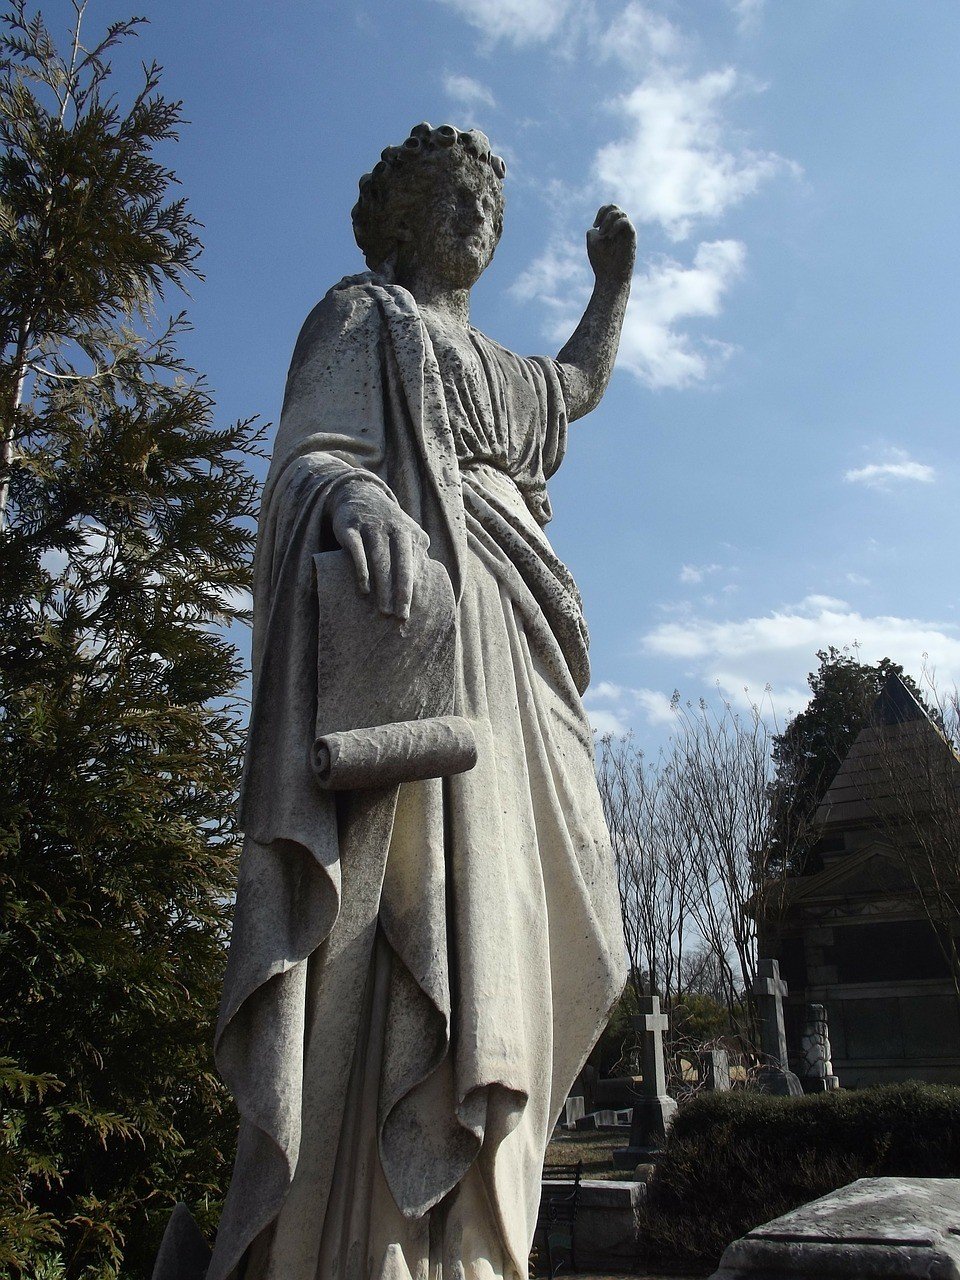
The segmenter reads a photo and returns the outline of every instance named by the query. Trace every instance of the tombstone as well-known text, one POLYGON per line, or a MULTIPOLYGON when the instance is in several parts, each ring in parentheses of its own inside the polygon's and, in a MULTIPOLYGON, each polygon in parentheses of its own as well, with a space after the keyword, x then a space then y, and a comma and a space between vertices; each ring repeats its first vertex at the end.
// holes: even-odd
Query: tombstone
POLYGON ((211 1250, 185 1203, 177 1203, 168 1222, 155 1263, 151 1280, 204 1280, 211 1257, 211 1250))
POLYGON ((677 1104, 666 1092, 666 1077, 663 1047, 663 1034, 668 1028, 668 1017, 661 1011, 659 997, 655 995, 639 998, 640 1015, 632 1019, 634 1029, 640 1033, 643 1070, 639 1096, 634 1101, 630 1140, 628 1148, 613 1151, 616 1168, 633 1170, 639 1164, 651 1161, 662 1150, 677 1104))
POLYGON ((760 959, 752 992, 757 1009, 760 1026, 761 1045, 764 1061, 757 1078, 757 1087, 762 1092, 782 1096, 801 1096, 803 1091, 798 1077, 788 1069, 788 1062, 783 1010, 783 999, 787 993, 787 984, 780 978, 778 961, 771 959, 760 959))
POLYGON ((863 1178, 756 1228, 727 1247, 712 1280, 866 1280, 867 1276, 892 1280, 949 1280, 960 1275, 960 1238, 956 1229, 960 1218, 960 1178, 863 1178))
POLYGON ((806 1018, 801 1042, 800 1079, 805 1093, 821 1092, 839 1088, 839 1079, 833 1072, 827 1013, 825 1007, 817 1002, 806 1005, 806 1018))
POLYGON ((728 1050, 721 1048, 700 1051, 699 1058, 699 1065, 700 1077, 703 1087, 708 1091, 729 1091, 731 1087, 728 1050))
POLYGON ((563 1126, 570 1131, 577 1128, 577 1121, 585 1116, 585 1111, 584 1098, 581 1096, 569 1096, 565 1103, 563 1126))

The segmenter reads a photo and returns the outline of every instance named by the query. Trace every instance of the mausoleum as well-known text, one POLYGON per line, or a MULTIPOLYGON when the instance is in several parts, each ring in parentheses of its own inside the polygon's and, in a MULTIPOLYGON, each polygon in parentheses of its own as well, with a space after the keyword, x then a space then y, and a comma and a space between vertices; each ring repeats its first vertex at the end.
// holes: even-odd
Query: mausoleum
POLYGON ((789 989, 786 1013, 790 1049, 798 1052, 808 1005, 821 1004, 827 1008, 834 1070, 843 1086, 852 1087, 910 1079, 960 1083, 960 1005, 948 957, 960 931, 960 914, 950 909, 960 858, 960 761, 935 723, 898 676, 889 677, 866 724, 842 762, 815 815, 820 870, 789 879, 777 941, 771 937, 765 953, 776 956, 789 989))

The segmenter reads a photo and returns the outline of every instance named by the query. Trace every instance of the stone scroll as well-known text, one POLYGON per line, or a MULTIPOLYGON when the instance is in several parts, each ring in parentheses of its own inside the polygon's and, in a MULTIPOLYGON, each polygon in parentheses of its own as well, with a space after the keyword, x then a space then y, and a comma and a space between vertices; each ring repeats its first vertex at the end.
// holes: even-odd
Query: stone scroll
POLYGON ((415 587, 410 617, 405 622, 380 614, 372 596, 359 592, 353 567, 344 551, 320 553, 313 558, 319 622, 316 731, 312 763, 319 786, 332 791, 371 788, 464 772, 476 765, 476 745, 470 721, 454 714, 456 633, 453 592, 445 568, 433 560, 425 560, 415 587))
POLYGON ((445 716, 329 734, 317 739, 314 750, 314 771, 320 786, 330 790, 349 790, 389 785, 464 772, 476 765, 477 754, 476 742, 469 722, 462 717, 445 716))

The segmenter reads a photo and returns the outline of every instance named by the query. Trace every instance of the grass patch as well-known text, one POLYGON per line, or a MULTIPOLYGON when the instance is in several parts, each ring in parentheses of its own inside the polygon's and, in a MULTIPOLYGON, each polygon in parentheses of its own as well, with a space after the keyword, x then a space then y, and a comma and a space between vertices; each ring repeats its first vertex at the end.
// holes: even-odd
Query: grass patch
POLYGON ((629 1129, 618 1132, 604 1131, 573 1131, 563 1133, 553 1138, 547 1149, 545 1164, 574 1164, 578 1161, 583 1160, 582 1178, 587 1179, 621 1179, 627 1175, 613 1167, 613 1150, 628 1145, 629 1129))

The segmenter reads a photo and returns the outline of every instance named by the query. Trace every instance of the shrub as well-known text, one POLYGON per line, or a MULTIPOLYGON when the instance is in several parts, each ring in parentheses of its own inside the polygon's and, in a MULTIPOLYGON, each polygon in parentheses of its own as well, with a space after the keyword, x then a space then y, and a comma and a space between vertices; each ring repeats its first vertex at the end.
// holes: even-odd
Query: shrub
POLYGON ((908 1082, 901 1084, 790 1099, 739 1091, 698 1096, 677 1113, 667 1151, 658 1163, 640 1226, 644 1264, 713 1269, 727 1244, 757 1226, 862 1176, 960 1177, 960 1087, 908 1082))

